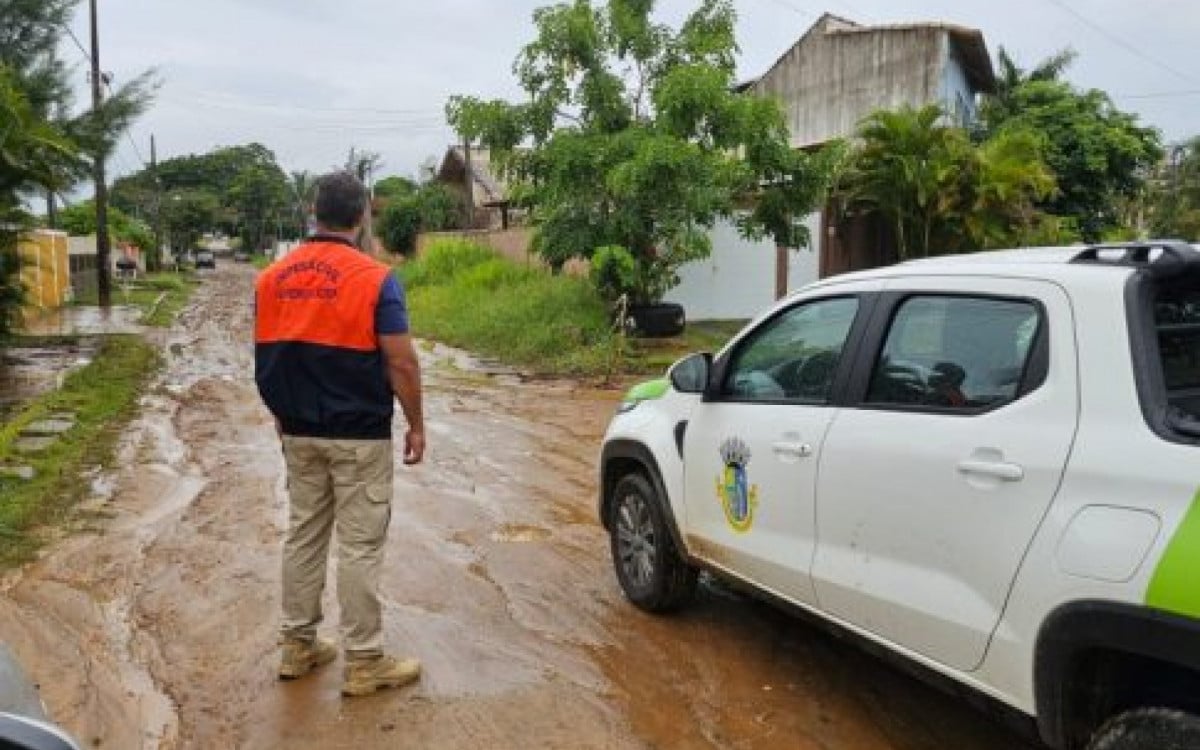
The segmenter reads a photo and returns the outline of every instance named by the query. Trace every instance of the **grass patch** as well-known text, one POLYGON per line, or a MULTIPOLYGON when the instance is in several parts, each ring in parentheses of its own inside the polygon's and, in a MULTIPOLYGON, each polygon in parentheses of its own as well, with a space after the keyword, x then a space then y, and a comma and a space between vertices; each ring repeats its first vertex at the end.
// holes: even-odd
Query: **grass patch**
MULTIPOLYGON (((188 302, 192 293, 199 284, 191 275, 172 273, 157 273, 144 276, 127 285, 115 285, 112 292, 112 303, 140 307, 143 316, 140 322, 151 327, 166 327, 171 325, 179 312, 188 302)), ((95 293, 76 298, 75 305, 94 306, 99 303, 95 293)))
POLYGON ((608 309, 588 280, 552 274, 508 261, 487 249, 458 239, 436 243, 420 258, 401 267, 416 334, 546 374, 596 375, 611 372, 618 340, 611 331, 608 309))
POLYGON ((259 253, 251 256, 250 261, 253 266, 258 270, 262 270, 268 267, 273 261, 264 254, 259 253))
POLYGON ((660 373, 676 361, 689 354, 697 352, 709 352, 715 354, 738 332, 749 322, 741 319, 727 321, 709 321, 689 322, 682 336, 662 339, 638 339, 632 342, 631 349, 632 371, 639 373, 660 373))
POLYGON ((33 467, 38 474, 31 482, 0 476, 0 565, 7 566, 27 560, 39 543, 35 528, 62 521, 86 491, 79 478, 88 467, 109 464, 120 432, 135 413, 138 398, 161 361, 157 349, 135 336, 112 336, 105 339, 94 361, 66 378, 63 388, 36 399, 0 428, 0 465, 33 467), (44 453, 31 455, 17 455, 12 446, 24 426, 58 412, 70 412, 76 414, 77 424, 44 453))
POLYGON ((561 374, 610 378, 620 375, 658 374, 677 359, 694 351, 716 351, 743 326, 744 320, 689 324, 684 336, 668 339, 626 339, 613 332, 610 311, 588 279, 551 274, 542 269, 514 263, 481 246, 461 240, 445 240, 433 244, 420 258, 401 266, 416 334, 543 374, 561 374))

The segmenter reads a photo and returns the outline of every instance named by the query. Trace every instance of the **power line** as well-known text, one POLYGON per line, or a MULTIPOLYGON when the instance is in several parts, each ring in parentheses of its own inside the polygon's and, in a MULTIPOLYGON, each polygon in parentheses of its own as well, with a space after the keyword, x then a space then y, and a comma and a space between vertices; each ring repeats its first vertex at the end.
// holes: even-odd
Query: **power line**
POLYGON ((62 27, 67 33, 86 61, 90 61, 90 54, 69 26, 63 25, 62 27))
POLYGON ((125 135, 129 143, 132 147, 136 156, 141 163, 144 168, 147 164, 147 163, 141 152, 136 142, 129 131, 125 131, 125 135))
POLYGON ((1142 99, 1165 98, 1170 98, 1194 96, 1200 96, 1200 89, 1192 89, 1188 90, 1168 91, 1149 93, 1121 94, 1115 94, 1112 98, 1125 99, 1142 99))
POLYGON ((1185 80, 1195 83, 1200 83, 1200 79, 1195 78, 1154 57, 1147 54, 1140 48, 1130 43, 1120 36, 1109 31, 1077 11, 1063 0, 1049 0, 1064 11, 1109 40, 1139 58, 1185 80))

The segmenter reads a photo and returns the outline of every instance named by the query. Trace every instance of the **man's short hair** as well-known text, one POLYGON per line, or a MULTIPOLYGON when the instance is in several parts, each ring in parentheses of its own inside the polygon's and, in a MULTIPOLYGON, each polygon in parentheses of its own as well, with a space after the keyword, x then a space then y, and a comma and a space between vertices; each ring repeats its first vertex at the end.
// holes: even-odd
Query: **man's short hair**
POLYGON ((316 221, 324 227, 339 230, 349 230, 358 226, 366 209, 368 197, 367 190, 357 177, 346 171, 338 171, 320 177, 317 182, 314 209, 316 221))

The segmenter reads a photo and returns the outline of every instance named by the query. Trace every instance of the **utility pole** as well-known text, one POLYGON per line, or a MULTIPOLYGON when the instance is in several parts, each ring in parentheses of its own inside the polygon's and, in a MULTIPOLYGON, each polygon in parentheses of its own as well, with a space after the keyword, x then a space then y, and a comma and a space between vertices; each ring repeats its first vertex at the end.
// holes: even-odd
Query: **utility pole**
MULTIPOLYGON (((106 308, 111 305, 111 270, 110 266, 111 248, 107 220, 107 190, 105 174, 104 154, 99 149, 94 157, 95 200, 96 216, 98 297, 100 306, 106 308)), ((99 120, 103 94, 103 78, 100 67, 97 7, 97 0, 90 0, 91 60, 91 73, 93 116, 99 120)))
POLYGON ((154 272, 161 270, 163 244, 162 239, 161 214, 162 202, 162 187, 157 173, 156 140, 154 134, 151 134, 150 143, 150 172, 154 187, 153 218, 154 247, 150 253, 149 262, 150 270, 154 272))

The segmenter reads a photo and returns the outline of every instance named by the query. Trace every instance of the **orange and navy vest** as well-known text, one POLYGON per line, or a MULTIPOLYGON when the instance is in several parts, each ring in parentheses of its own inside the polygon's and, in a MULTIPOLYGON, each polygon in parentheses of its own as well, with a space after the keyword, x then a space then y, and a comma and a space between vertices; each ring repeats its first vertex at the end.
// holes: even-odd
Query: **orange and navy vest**
POLYGON ((315 236, 264 271, 256 283, 256 314, 255 337, 256 379, 261 398, 280 423, 284 435, 345 439, 390 439, 394 398, 375 331, 375 316, 382 286, 391 269, 367 256, 349 242, 337 237, 315 236))

